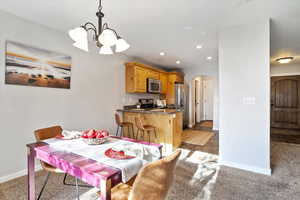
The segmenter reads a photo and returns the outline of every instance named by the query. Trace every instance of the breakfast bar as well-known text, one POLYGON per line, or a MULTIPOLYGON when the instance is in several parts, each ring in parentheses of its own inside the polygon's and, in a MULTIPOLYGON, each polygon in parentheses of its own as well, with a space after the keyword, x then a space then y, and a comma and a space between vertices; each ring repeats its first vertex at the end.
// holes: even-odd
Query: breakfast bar
MULTIPOLYGON (((150 125, 156 127, 157 139, 154 134, 150 135, 150 142, 159 143, 163 145, 163 152, 171 152, 180 146, 182 141, 183 122, 182 117, 183 119, 183 114, 182 110, 178 109, 119 109, 118 112, 122 113, 123 117, 123 121, 130 122, 134 125, 135 138, 137 134, 137 127, 135 122, 135 118, 137 117, 141 118, 144 124, 150 125)), ((128 129, 124 129, 123 135, 126 137, 132 138, 132 134, 128 133, 128 129)), ((134 139, 143 140, 141 133, 134 139)))

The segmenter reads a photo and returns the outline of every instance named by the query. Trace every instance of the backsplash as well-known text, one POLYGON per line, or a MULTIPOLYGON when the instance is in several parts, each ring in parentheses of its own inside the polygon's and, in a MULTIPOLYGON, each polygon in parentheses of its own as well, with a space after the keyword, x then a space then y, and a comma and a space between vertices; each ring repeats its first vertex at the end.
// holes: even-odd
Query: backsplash
POLYGON ((139 99, 145 98, 149 98, 150 100, 150 98, 156 100, 160 98, 160 95, 158 94, 148 94, 145 93, 141 94, 125 94, 122 100, 123 105, 133 105, 137 104, 139 99))

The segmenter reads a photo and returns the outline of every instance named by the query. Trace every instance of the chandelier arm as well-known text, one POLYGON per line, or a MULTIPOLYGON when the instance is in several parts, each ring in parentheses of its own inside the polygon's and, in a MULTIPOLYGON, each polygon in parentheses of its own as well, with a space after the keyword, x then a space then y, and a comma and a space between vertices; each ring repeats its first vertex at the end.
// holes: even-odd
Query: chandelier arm
POLYGON ((84 24, 83 27, 83 28, 88 29, 88 27, 89 25, 93 27, 93 29, 97 30, 96 26, 92 23, 90 22, 88 22, 84 24))
POLYGON ((98 35, 97 34, 97 30, 91 27, 89 28, 87 28, 86 31, 89 32, 87 31, 92 31, 94 34, 94 40, 97 41, 98 35))
POLYGON ((121 38, 115 30, 111 28, 106 28, 114 32, 117 38, 120 39, 121 38))

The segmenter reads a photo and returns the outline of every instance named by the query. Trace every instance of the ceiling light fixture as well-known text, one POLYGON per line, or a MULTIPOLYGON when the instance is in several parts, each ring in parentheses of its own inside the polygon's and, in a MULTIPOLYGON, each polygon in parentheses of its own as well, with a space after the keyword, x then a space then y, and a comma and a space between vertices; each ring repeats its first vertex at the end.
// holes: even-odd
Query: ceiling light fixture
POLYGON ((180 65, 178 64, 182 63, 178 60, 176 62, 176 64, 180 65))
POLYGON ((281 64, 286 64, 291 62, 294 58, 292 57, 284 57, 276 59, 277 62, 281 64))
POLYGON ((165 56, 165 53, 164 52, 160 52, 160 56, 165 56))
POLYGON ((102 20, 104 16, 104 13, 102 13, 102 5, 101 0, 99 0, 99 4, 98 11, 96 15, 98 18, 98 31, 96 26, 92 23, 88 22, 81 26, 77 28, 73 29, 69 31, 69 36, 76 42, 72 45, 82 50, 87 51, 89 50, 88 45, 88 33, 90 30, 93 34, 93 39, 96 44, 96 46, 100 49, 99 53, 101 54, 110 55, 108 54, 113 54, 113 51, 111 47, 115 46, 115 52, 119 53, 120 52, 127 50, 130 46, 125 40, 120 37, 114 29, 110 28, 109 28, 107 23, 102 24, 102 20))
POLYGON ((206 60, 212 60, 212 57, 210 56, 206 58, 208 59, 206 60))

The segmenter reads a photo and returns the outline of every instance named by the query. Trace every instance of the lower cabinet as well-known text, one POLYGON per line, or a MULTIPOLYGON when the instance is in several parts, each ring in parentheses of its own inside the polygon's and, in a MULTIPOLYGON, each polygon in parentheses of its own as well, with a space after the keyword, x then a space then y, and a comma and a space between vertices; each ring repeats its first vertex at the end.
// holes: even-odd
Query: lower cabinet
MULTIPOLYGON (((134 139, 136 138, 139 140, 149 141, 148 135, 145 131, 144 139, 143 139, 141 130, 137 137, 137 128, 135 124, 135 118, 140 117, 145 125, 151 125, 157 127, 157 139, 155 138, 155 134, 153 133, 150 134, 150 142, 163 144, 163 152, 171 152, 180 146, 182 141, 182 133, 183 129, 182 122, 182 112, 178 112, 175 114, 162 114, 156 113, 152 114, 140 113, 127 112, 123 112, 123 122, 130 122, 134 124, 134 139)), ((133 136, 130 129, 130 133, 126 127, 123 132, 124 136, 127 137, 132 138, 133 136)))

